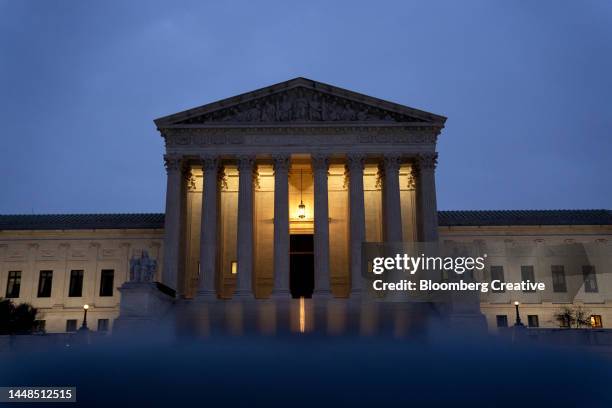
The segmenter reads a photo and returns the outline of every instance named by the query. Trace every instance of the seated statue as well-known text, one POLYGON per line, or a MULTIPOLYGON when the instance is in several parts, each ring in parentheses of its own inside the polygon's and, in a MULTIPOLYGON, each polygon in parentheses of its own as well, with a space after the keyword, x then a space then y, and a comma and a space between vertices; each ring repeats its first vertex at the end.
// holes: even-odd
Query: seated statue
POLYGON ((133 257, 130 261, 130 282, 153 282, 154 280, 157 269, 157 261, 149 257, 148 252, 143 250, 140 257, 133 257))

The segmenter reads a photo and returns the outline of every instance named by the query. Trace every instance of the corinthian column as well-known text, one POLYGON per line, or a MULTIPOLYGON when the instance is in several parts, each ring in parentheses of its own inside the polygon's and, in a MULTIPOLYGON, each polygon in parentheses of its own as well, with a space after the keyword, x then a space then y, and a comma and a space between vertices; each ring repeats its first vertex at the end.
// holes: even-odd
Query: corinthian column
POLYGON ((253 241, 254 237, 253 230, 253 176, 254 156, 240 156, 238 159, 239 181, 238 208, 238 244, 237 248, 238 268, 237 286, 234 295, 235 298, 248 299, 253 299, 253 284, 252 280, 253 266, 253 241))
POLYGON ((400 160, 399 156, 393 155, 385 155, 383 162, 384 181, 383 184, 383 199, 384 207, 383 211, 384 221, 384 240, 387 242, 402 242, 402 231, 401 208, 400 197, 399 174, 400 160))
POLYGON ((203 188, 201 219, 200 260, 200 272, 198 294, 199 297, 210 298, 216 298, 217 251, 218 213, 218 183, 219 161, 217 157, 213 156, 201 156, 204 175, 203 188))
POLYGON ((178 291, 178 277, 180 265, 181 226, 182 218, 181 210, 182 206, 183 182, 183 162, 182 157, 178 156, 165 155, 164 159, 167 175, 166 206, 165 210, 164 231, 164 256, 163 263, 162 282, 167 286, 178 291))
POLYGON ((290 240, 289 231, 288 179, 288 171, 290 160, 289 155, 278 155, 274 157, 274 175, 275 179, 274 196, 274 284, 272 296, 278 298, 290 298, 289 281, 289 244, 290 240))
POLYGON ((314 232, 315 284, 313 297, 328 297, 330 293, 329 254, 329 221, 328 198, 328 173, 329 161, 327 157, 322 155, 312 155, 312 165, 314 176, 314 232))
POLYGON ((438 224, 435 177, 435 171, 437 160, 437 153, 427 153, 418 155, 416 159, 416 166, 413 166, 413 175, 416 180, 416 187, 419 234, 419 240, 425 242, 436 242, 438 239, 438 224))
POLYGON ((365 215, 364 192, 363 176, 364 164, 364 155, 352 154, 347 156, 347 165, 349 172, 349 190, 350 232, 350 260, 351 282, 351 296, 355 297, 361 295, 362 277, 361 279, 362 259, 362 244, 365 240, 365 215))

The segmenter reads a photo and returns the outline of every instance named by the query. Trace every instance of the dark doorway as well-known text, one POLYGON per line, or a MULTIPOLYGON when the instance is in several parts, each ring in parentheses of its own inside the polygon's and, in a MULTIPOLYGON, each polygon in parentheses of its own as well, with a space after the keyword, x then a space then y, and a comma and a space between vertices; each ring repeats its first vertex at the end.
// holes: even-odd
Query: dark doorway
POLYGON ((290 236, 290 291, 293 298, 301 298, 299 297, 311 298, 314 290, 314 243, 312 234, 297 234, 290 236))

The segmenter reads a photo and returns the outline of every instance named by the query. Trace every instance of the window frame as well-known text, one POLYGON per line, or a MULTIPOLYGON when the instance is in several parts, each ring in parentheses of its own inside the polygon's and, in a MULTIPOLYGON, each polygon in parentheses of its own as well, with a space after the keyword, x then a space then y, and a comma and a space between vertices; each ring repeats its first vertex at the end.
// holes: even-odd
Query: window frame
POLYGON ((77 331, 78 329, 78 320, 76 319, 67 319, 66 322, 66 332, 69 333, 73 333, 77 331), (74 322, 74 330, 69 330, 69 324, 72 324, 69 322, 74 322))
POLYGON ((565 270, 564 265, 551 265, 551 273, 553 289, 553 293, 567 293, 567 282, 565 270), (562 277, 562 284, 555 281, 555 277, 562 277))
POLYGON ((37 298, 52 298, 53 278, 53 270, 40 270, 39 275, 38 287, 37 294, 37 298), (43 274, 46 278, 48 276, 49 279, 45 279, 45 283, 47 280, 49 281, 48 290, 48 294, 46 290, 42 291, 48 287, 42 286, 43 280, 43 274))
POLYGON ((106 318, 101 318, 97 320, 97 331, 103 332, 107 332, 109 331, 110 323, 110 319, 106 318), (103 330, 101 330, 101 322, 102 322, 105 321, 105 326, 103 330))
POLYGON ((603 328, 602 316, 601 315, 593 314, 595 315, 591 315, 590 318, 591 328, 603 328), (595 320, 595 324, 594 322, 595 320))
MULTIPOLYGON (((521 265, 520 267, 521 277, 521 281, 525 282, 525 281, 529 280, 531 284, 536 282, 535 277, 535 270, 534 265, 521 265), (526 277, 527 273, 531 275, 531 277, 526 277)), ((526 289, 521 292, 526 293, 533 293, 537 291, 534 289, 526 289)))
MULTIPOLYGON (((505 277, 504 266, 502 265, 491 265, 489 269, 490 271, 490 277, 491 277, 490 281, 496 280, 500 280, 500 282, 505 283, 505 277), (495 276, 494 278, 494 273, 497 275, 499 272, 500 276, 495 276)), ((502 289, 499 289, 491 290, 492 293, 504 293, 506 292, 505 287, 502 287, 502 289)))
POLYGON ((100 282, 99 297, 110 297, 114 296, 114 283, 115 269, 101 269, 100 276, 100 282), (105 274, 106 276, 110 275, 110 284, 105 284, 105 274), (109 295, 106 291, 106 289, 110 290, 109 295))
POLYGON ((496 315, 496 327, 500 328, 501 327, 509 327, 508 315, 496 315), (504 321, 505 323, 504 325, 500 325, 500 321, 504 321))
POLYGON ((583 284, 585 293, 599 293, 598 286, 596 269, 594 265, 582 265, 583 284), (587 287, 587 281, 590 284, 587 287))
POLYGON ((22 271, 9 271, 8 273, 6 290, 5 297, 8 299, 15 299, 20 297, 20 291, 22 276, 22 271), (16 286, 16 295, 14 294, 15 290, 16 286), (17 276, 12 276, 13 273, 17 276))
POLYGON ((68 291, 68 297, 74 298, 78 298, 83 297, 84 272, 84 270, 80 269, 75 269, 70 271, 70 275, 68 291), (78 295, 73 294, 73 278, 77 278, 74 273, 76 272, 76 273, 80 272, 80 285, 78 293, 78 295))

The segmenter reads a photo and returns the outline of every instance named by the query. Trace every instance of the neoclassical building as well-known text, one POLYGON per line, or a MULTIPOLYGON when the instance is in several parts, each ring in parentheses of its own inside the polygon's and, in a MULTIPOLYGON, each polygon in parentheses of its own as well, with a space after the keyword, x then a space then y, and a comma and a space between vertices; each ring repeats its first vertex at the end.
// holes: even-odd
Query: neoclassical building
POLYGON ((303 245, 314 253, 314 296, 333 294, 345 296, 359 291, 360 280, 350 276, 361 271, 361 243, 366 240, 398 242, 404 240, 437 241, 437 221, 435 187, 436 140, 444 125, 444 117, 387 102, 302 78, 293 80, 155 120, 166 145, 165 161, 168 174, 166 203, 163 281, 181 294, 192 296, 250 297, 289 296, 291 237, 299 234, 303 245), (235 283, 231 276, 232 265, 237 268, 235 283))
MULTIPOLYGON (((110 328, 117 315, 120 295, 116 288, 129 279, 129 261, 145 252, 158 263, 157 280, 175 291, 177 302, 195 302, 201 300, 319 298, 351 299, 361 295, 362 243, 367 242, 436 242, 444 240, 502 242, 506 244, 582 242, 601 246, 602 252, 612 254, 612 212, 605 210, 559 211, 438 211, 436 203, 436 142, 444 127, 445 117, 299 77, 285 82, 154 120, 165 143, 164 163, 167 171, 165 214, 0 216, 0 295, 36 305, 47 331, 71 331, 78 324, 84 303, 90 304, 90 315, 101 331, 110 328)), ((597 273, 597 293, 588 288, 568 302, 588 305, 599 325, 608 326, 612 321, 612 282, 605 265, 592 267, 597 273)), ((542 294, 523 306, 533 326, 555 326, 556 297, 542 294)), ((512 296, 499 296, 481 301, 481 310, 492 328, 513 317, 512 296)), ((527 266, 499 260, 495 274, 505 267, 505 280, 518 280, 527 266)), ((558 272, 558 265, 539 263, 534 278, 553 283, 551 268, 558 272)))

